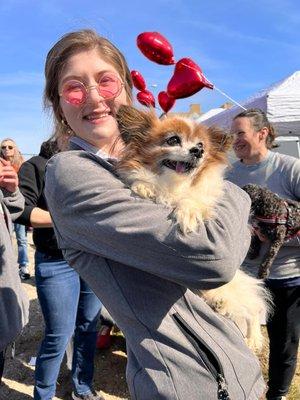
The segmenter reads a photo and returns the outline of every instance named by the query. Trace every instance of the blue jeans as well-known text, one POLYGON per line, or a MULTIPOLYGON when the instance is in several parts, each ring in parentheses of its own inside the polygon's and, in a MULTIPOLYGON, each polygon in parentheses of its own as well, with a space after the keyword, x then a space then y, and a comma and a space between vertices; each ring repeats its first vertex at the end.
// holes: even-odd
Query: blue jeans
POLYGON ((14 224, 14 228, 16 236, 17 243, 18 249, 18 264, 24 266, 28 264, 29 262, 28 258, 27 243, 27 239, 26 228, 24 225, 18 224, 14 224))
POLYGON ((38 298, 41 306, 45 324, 45 335, 36 361, 35 376, 34 400, 50 400, 55 396, 56 383, 63 357, 68 343, 74 333, 74 348, 72 366, 72 379, 74 388, 78 394, 87 394, 91 392, 94 367, 94 358, 97 334, 97 324, 101 308, 101 302, 87 285, 79 276, 76 271, 63 260, 53 259, 43 253, 35 252, 35 274, 38 298))

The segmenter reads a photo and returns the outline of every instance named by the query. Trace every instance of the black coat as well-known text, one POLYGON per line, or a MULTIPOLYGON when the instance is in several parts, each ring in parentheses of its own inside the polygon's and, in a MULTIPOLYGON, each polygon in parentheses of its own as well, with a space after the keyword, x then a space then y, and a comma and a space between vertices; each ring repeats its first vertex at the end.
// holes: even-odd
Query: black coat
MULTIPOLYGON (((25 225, 30 226, 30 216, 33 208, 38 207, 44 210, 48 211, 48 208, 44 192, 44 181, 46 165, 50 156, 46 150, 44 150, 42 145, 40 154, 31 158, 22 164, 18 174, 19 176, 19 187, 25 199, 25 208, 23 213, 15 222, 25 225)), ((58 247, 53 228, 34 228, 33 233, 33 241, 37 250, 55 258, 62 258, 62 254, 58 247)))

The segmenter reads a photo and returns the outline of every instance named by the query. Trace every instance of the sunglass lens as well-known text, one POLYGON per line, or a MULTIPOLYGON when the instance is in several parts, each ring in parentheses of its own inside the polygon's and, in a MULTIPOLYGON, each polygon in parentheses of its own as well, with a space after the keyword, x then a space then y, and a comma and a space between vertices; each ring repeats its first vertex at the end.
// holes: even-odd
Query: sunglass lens
POLYGON ((80 105, 85 102, 86 96, 86 91, 84 87, 80 82, 74 81, 69 81, 63 86, 62 95, 66 102, 76 106, 76 105, 80 105))
POLYGON ((98 85, 99 85, 99 89, 100 93, 101 96, 106 99, 113 98, 119 95, 121 91, 122 87, 122 83, 118 77, 112 74, 106 74, 102 76, 100 81, 98 85))

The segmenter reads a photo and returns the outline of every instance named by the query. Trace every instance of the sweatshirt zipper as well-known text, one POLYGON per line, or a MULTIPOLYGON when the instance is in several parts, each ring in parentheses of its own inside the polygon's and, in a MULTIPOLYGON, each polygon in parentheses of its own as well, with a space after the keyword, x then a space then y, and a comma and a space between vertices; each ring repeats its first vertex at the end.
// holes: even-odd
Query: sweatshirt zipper
POLYGON ((173 317, 183 332, 193 344, 199 354, 207 369, 212 375, 216 381, 218 386, 217 400, 231 400, 230 396, 229 396, 227 383, 224 376, 224 372, 222 366, 219 361, 215 353, 209 348, 205 344, 190 328, 179 314, 175 313, 173 317))

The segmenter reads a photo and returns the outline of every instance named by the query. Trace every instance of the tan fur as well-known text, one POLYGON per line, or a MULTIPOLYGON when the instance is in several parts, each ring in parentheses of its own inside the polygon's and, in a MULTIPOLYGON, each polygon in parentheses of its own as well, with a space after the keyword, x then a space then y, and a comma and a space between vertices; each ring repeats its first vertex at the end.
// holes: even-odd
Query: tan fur
POLYGON ((250 276, 241 270, 238 270, 232 280, 228 283, 218 288, 205 291, 201 291, 201 295, 212 308, 220 314, 229 318, 238 326, 245 338, 247 344, 253 351, 260 351, 264 343, 264 338, 261 331, 260 322, 261 318, 267 317, 271 310, 271 297, 269 293, 265 288, 263 282, 255 278, 250 276))
MULTIPOLYGON (((122 106, 117 114, 117 118, 121 135, 126 145, 117 167, 118 174, 131 186, 132 190, 142 197, 152 199, 157 202, 170 206, 173 210, 173 215, 184 235, 196 230, 200 221, 214 218, 214 210, 218 199, 222 196, 224 183, 223 176, 227 163, 227 152, 232 141, 218 128, 208 128, 186 119, 175 117, 159 120, 153 112, 142 112, 128 106, 122 106), (203 148, 203 154, 198 158, 191 156, 191 149, 203 148), (194 162, 196 166, 185 172, 180 171, 184 162, 189 164, 194 162), (167 141, 172 140, 175 135, 180 141, 180 145, 170 146, 167 141), (171 160, 176 166, 176 171, 164 165, 165 160, 171 160)), ((260 281, 239 270, 231 282, 220 287, 199 293, 212 308, 222 315, 230 318, 239 326, 250 348, 260 350, 263 343, 263 338, 260 328, 260 315, 269 311, 268 307, 269 301, 268 293, 260 281)))

